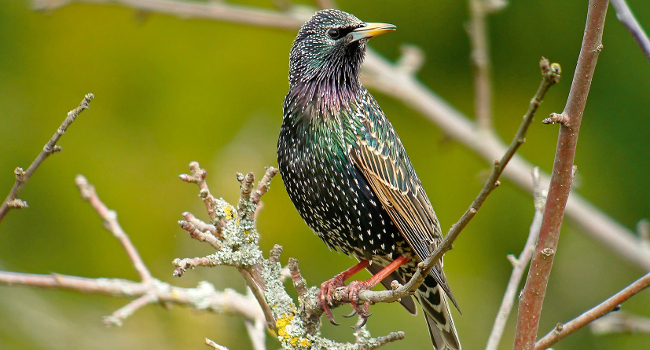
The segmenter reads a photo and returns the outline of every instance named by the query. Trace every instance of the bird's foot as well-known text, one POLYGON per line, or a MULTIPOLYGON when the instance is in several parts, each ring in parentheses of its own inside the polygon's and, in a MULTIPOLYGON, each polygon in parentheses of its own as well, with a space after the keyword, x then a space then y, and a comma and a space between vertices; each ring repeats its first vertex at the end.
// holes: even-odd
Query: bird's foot
POLYGON ((345 287, 344 281, 346 280, 361 270, 369 266, 369 261, 365 260, 361 260, 359 263, 344 271, 329 280, 322 283, 319 295, 319 305, 323 310, 328 320, 335 325, 339 325, 334 321, 334 317, 330 308, 337 305, 333 299, 333 295, 336 290, 341 287, 345 287))
POLYGON ((341 275, 338 275, 333 278, 329 280, 322 283, 319 295, 319 306, 323 309, 324 313, 331 324, 335 325, 339 325, 334 319, 334 317, 331 311, 330 307, 334 305, 333 300, 333 294, 336 289, 341 287, 345 287, 344 280, 341 275))
POLYGON ((377 283, 373 283, 374 281, 369 280, 367 281, 352 281, 346 289, 351 305, 354 309, 354 313, 349 316, 351 316, 355 313, 359 314, 359 319, 357 323, 353 328, 358 329, 362 327, 366 324, 367 320, 371 315, 369 311, 369 307, 370 303, 366 302, 361 303, 359 299, 359 292, 363 290, 370 290, 377 283))
POLYGON ((338 289, 343 287, 345 288, 336 294, 347 296, 354 311, 351 314, 343 317, 351 317, 358 313, 359 321, 353 328, 360 328, 364 326, 367 320, 371 315, 369 311, 370 302, 360 302, 359 297, 359 292, 363 290, 369 290, 376 284, 371 281, 352 281, 347 287, 339 276, 337 276, 321 284, 321 288, 319 296, 320 305, 329 321, 335 325, 339 325, 334 319, 333 315, 330 308, 335 305, 334 294, 338 289))

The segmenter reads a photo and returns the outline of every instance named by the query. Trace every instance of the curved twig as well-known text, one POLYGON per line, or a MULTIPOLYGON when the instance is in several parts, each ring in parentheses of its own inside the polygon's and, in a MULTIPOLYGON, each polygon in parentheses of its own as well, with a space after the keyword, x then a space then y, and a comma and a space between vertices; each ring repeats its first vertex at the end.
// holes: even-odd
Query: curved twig
POLYGON ((631 11, 625 0, 610 0, 616 12, 618 20, 625 26, 648 60, 650 60, 650 39, 636 19, 634 15, 631 11))

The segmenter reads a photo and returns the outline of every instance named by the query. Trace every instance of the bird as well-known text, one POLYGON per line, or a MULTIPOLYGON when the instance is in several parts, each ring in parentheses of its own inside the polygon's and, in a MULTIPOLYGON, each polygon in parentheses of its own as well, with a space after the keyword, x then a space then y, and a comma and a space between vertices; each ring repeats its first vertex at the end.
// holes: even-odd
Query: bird
MULTIPOLYGON (((320 305, 329 321, 336 324, 330 310, 333 291, 357 272, 365 268, 374 275, 368 281, 353 281, 348 285, 358 298, 358 291, 371 288, 380 282, 389 289, 393 280, 403 284, 411 278, 419 263, 427 258, 441 242, 443 237, 437 217, 399 137, 377 102, 360 81, 360 71, 366 52, 367 43, 370 38, 397 29, 393 24, 363 22, 353 15, 337 9, 325 9, 315 13, 300 29, 290 50, 289 89, 283 104, 283 118, 277 145, 278 168, 290 199, 305 222, 330 248, 356 258, 359 263, 322 284, 319 297, 320 305)), ((457 307, 456 302, 450 290, 440 260, 414 295, 424 311, 434 350, 460 350, 461 346, 451 314, 448 298, 457 307)), ((352 306, 364 321, 369 317, 368 306, 353 302, 352 306)), ((402 305, 413 314, 417 313, 412 297, 401 298, 402 305)))

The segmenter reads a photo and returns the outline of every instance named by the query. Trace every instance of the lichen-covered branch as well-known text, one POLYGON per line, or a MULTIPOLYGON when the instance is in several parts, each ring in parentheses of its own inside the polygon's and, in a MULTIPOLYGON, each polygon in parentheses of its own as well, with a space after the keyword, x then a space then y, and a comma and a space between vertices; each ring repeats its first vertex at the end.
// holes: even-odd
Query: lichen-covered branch
POLYGON ((84 293, 108 295, 109 296, 130 298, 148 295, 154 298, 159 302, 176 304, 190 307, 200 311, 225 312, 241 315, 244 319, 254 320, 262 316, 261 309, 250 299, 232 290, 218 291, 209 282, 200 282, 196 288, 181 288, 154 279, 152 284, 148 285, 143 283, 123 279, 107 278, 89 278, 57 274, 53 273, 48 275, 21 273, 0 271, 0 285, 11 286, 24 286, 51 289, 62 289, 84 293))
POLYGON ((37 157, 31 164, 26 171, 19 167, 14 170, 16 177, 14 185, 7 197, 0 206, 0 223, 4 218, 9 210, 29 207, 26 202, 17 198, 22 189, 37 169, 50 155, 61 151, 61 147, 57 145, 57 142, 79 115, 83 111, 89 108, 89 104, 95 96, 91 93, 87 93, 77 108, 70 111, 65 119, 56 131, 52 137, 43 148, 37 157))
MULTIPOLYGON (((301 276, 296 259, 290 259, 289 268, 293 283, 299 294, 299 304, 295 303, 285 289, 283 268, 280 262, 282 247, 277 245, 271 250, 269 258, 265 259, 257 244, 259 236, 254 224, 256 208, 261 197, 269 188, 271 180, 278 170, 270 166, 258 186, 254 185, 255 178, 253 173, 236 175, 242 192, 236 208, 221 199, 215 199, 212 208, 215 215, 210 224, 200 222, 191 213, 184 213, 184 217, 191 219, 194 223, 188 221, 190 237, 210 243, 214 247, 220 247, 215 253, 204 257, 175 259, 173 263, 177 268, 173 274, 180 276, 187 270, 199 266, 227 265, 236 267, 242 274, 262 308, 267 327, 275 332, 284 349, 374 349, 390 342, 402 339, 405 335, 401 332, 392 333, 384 337, 372 338, 364 328, 356 334, 357 339, 355 343, 340 343, 324 338, 320 334, 320 316, 322 312, 317 303, 317 288, 308 286, 301 276), (218 237, 214 236, 218 244, 211 243, 204 237, 214 234, 209 230, 198 230, 198 226, 209 227, 217 222, 223 223, 218 237)), ((249 325, 249 332, 254 331, 256 327, 249 325)), ((202 178, 205 179, 205 171, 201 169, 202 178)), ((199 163, 193 162, 193 167, 197 168, 199 163)), ((254 342, 259 340, 251 333, 254 342)), ((189 174, 180 176, 187 179, 189 174)))
POLYGON ((533 349, 537 333, 543 303, 560 233, 560 229, 574 176, 574 160, 581 121, 599 53, 603 47, 601 42, 608 0, 590 0, 582 45, 566 106, 562 113, 566 120, 560 127, 551 181, 539 236, 524 289, 520 298, 515 345, 516 350, 533 349))

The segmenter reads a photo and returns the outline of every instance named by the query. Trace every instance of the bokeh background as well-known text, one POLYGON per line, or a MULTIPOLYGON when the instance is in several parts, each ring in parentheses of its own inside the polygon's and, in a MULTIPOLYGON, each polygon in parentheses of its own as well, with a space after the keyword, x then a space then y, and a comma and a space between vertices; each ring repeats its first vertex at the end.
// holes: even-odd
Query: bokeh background
MULTIPOLYGON (((195 186, 184 184, 177 177, 195 159, 208 171, 212 192, 234 203, 239 189, 234 173, 253 171, 261 177, 265 166, 276 165, 275 144, 281 121, 281 103, 287 88, 288 54, 295 32, 140 12, 118 5, 73 4, 51 12, 34 12, 29 1, 7 0, 0 2, 0 195, 4 198, 14 182, 13 168, 28 166, 65 117, 89 91, 97 97, 59 142, 64 152, 47 159, 20 195, 31 208, 12 211, 0 225, 0 268, 11 271, 138 279, 123 251, 87 203, 81 200, 73 183, 76 173, 85 174, 107 206, 118 211, 120 220, 154 275, 166 282, 190 287, 205 279, 219 288, 243 289, 241 278, 233 268, 195 269, 180 279, 172 278, 173 258, 210 254, 210 248, 189 238, 176 224, 184 210, 206 218, 195 186)), ((576 159, 579 170, 579 193, 632 230, 639 220, 650 215, 650 151, 650 65, 610 8, 599 60, 582 127, 576 159)), ((0 285, 0 349, 202 349, 204 336, 232 349, 250 349, 243 322, 239 317, 149 306, 137 312, 120 328, 104 328, 101 319, 129 301, 113 297, 0 285)), ((587 1, 516 1, 489 19, 493 64, 494 118, 499 135, 510 140, 539 83, 538 59, 543 55, 563 66, 563 80, 549 92, 520 152, 547 173, 551 169, 558 127, 541 125, 540 119, 564 107, 584 28, 587 1)), ((533 214, 532 199, 505 179, 445 257, 446 273, 464 314, 454 316, 465 350, 484 347, 511 270, 506 254, 521 252, 533 214)), ((469 17, 465 1, 339 1, 339 6, 364 20, 396 23, 397 32, 372 40, 371 46, 391 60, 398 59, 400 44, 420 46, 428 59, 417 77, 466 115, 473 116, 473 80, 465 25, 469 17)), ((375 96, 399 132, 445 229, 458 219, 479 190, 489 165, 407 106, 377 92, 375 96)), ((645 273, 599 245, 568 221, 564 225, 541 322, 540 334, 570 319, 619 290, 645 273)), ((304 277, 314 286, 353 264, 352 258, 329 251, 298 217, 278 176, 264 199, 266 205, 258 222, 264 252, 276 244, 284 245, 283 262, 290 256, 299 259, 304 277)), ((374 305, 368 328, 377 336, 396 330, 406 330, 406 339, 385 349, 430 348, 423 316, 411 317, 398 305, 374 305)), ((557 344, 556 349, 643 349, 650 345, 650 335, 594 335, 586 328, 557 344)), ((344 307, 335 311, 342 326, 323 325, 325 335, 341 341, 353 341, 351 321, 339 317, 349 311, 344 307)), ((623 305, 623 309, 650 316, 650 292, 645 291, 623 305)), ((650 29, 650 1, 628 0, 642 25, 650 29)), ((500 348, 511 348, 514 326, 512 316, 500 348)), ((252 6, 273 7, 271 1, 254 0, 241 2, 252 6)), ((270 349, 280 347, 274 339, 267 340, 270 349)))

